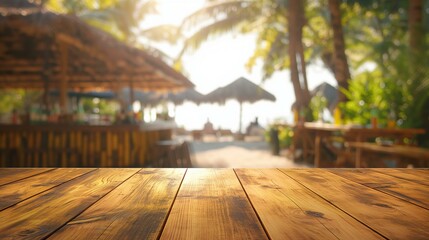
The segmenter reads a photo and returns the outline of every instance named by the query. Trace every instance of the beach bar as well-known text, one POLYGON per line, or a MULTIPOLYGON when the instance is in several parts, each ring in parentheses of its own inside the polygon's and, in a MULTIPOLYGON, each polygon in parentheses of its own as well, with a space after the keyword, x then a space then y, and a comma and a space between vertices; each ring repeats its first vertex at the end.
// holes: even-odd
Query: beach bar
POLYGON ((77 113, 73 111, 67 95, 67 91, 93 91, 106 90, 119 91, 124 88, 131 88, 130 103, 134 101, 133 89, 161 92, 184 89, 194 86, 188 79, 171 68, 161 60, 140 49, 133 48, 119 42, 109 35, 88 25, 74 16, 50 12, 32 3, 22 4, 22 1, 2 1, 0 8, 0 89, 22 89, 43 91, 42 104, 44 112, 43 118, 32 121, 28 111, 20 117, 21 124, 0 124, 0 167, 131 167, 142 166, 152 157, 156 155, 154 147, 158 141, 171 139, 171 129, 151 127, 148 131, 139 124, 91 125, 76 121, 77 113), (59 91, 59 112, 53 111, 54 105, 49 96, 51 90, 59 91))

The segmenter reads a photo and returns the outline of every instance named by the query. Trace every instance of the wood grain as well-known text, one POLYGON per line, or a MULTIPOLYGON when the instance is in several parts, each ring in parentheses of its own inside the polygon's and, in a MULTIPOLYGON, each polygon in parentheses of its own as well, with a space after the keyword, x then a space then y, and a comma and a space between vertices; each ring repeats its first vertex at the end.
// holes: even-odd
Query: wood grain
POLYGON ((180 185, 186 170, 184 169, 144 169, 111 192, 53 235, 49 238, 56 239, 104 239, 108 238, 113 239, 155 239, 160 235, 162 228, 180 185))
POLYGON ((261 220, 271 239, 384 239, 373 231, 340 210, 330 204, 283 173, 276 169, 237 169, 236 172, 250 200, 261 220))
POLYGON ((78 215, 87 208, 132 175, 138 171, 138 169, 98 169, 43 193, 19 203, 0 212, 0 239, 39 239, 44 238, 63 225, 78 215))
POLYGON ((401 179, 411 181, 417 184, 421 184, 424 185, 429 186, 429 169, 373 169, 373 171, 374 171, 401 179))
POLYGON ((15 204, 35 195, 82 175, 91 171, 93 171, 96 169, 55 169, 55 170, 46 172, 17 181, 0 187, 0 211, 15 204))
POLYGON ((51 168, 0 168, 0 186, 16 181, 32 176, 45 172, 54 170, 51 168))
POLYGON ((429 210, 429 187, 424 185, 416 184, 411 181, 399 179, 397 179, 391 176, 380 173, 367 169, 356 169, 352 170, 338 169, 331 169, 330 172, 366 186, 388 194, 420 206, 429 210))
POLYGON ((189 169, 186 175, 167 221, 166 225, 160 239, 264 239, 268 239, 233 170, 231 169, 189 169))
POLYGON ((384 236, 390 239, 429 239, 429 211, 417 206, 354 182, 324 170, 319 169, 305 170, 288 170, 282 169, 283 172, 347 213, 384 236))

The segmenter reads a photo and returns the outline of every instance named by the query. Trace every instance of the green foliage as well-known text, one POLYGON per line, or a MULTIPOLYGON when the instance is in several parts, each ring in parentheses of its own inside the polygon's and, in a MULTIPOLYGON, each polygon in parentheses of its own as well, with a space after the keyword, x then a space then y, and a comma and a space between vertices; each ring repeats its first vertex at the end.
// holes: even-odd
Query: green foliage
POLYGON ((364 72, 356 76, 353 81, 350 81, 348 90, 343 90, 349 101, 342 104, 340 107, 342 111, 344 119, 347 122, 357 123, 365 126, 366 125, 370 124, 371 112, 375 107, 379 111, 381 120, 386 119, 390 104, 389 104, 384 97, 385 89, 387 85, 382 81, 381 71, 376 70, 372 72, 364 72))
MULTIPOLYGON (((429 89, 421 87, 429 76, 427 58, 429 52, 425 47, 421 47, 418 55, 413 54, 409 45, 408 12, 408 1, 397 1, 379 0, 369 1, 347 0, 344 17, 347 23, 345 28, 349 57, 352 68, 357 69, 370 63, 376 66, 374 70, 361 73, 357 73, 346 92, 350 101, 342 105, 343 113, 347 120, 365 125, 369 123, 373 107, 377 108, 381 124, 385 124, 388 113, 393 110, 403 127, 422 127, 424 119, 424 104, 428 101, 429 89)), ((428 45, 429 40, 425 31, 421 33, 425 39, 423 45, 428 45)), ((428 18, 428 11, 424 10, 424 19, 428 18)))
POLYGON ((23 107, 24 91, 22 90, 1 90, 0 93, 0 114, 10 113, 14 109, 20 109, 23 107))
POLYGON ((290 147, 292 143, 293 137, 293 129, 289 128, 291 127, 286 127, 284 126, 279 128, 279 138, 280 148, 282 148, 282 149, 290 147))
POLYGON ((40 100, 42 95, 42 91, 29 90, 17 89, 12 90, 0 90, 0 114, 8 113, 17 108, 20 113, 27 112, 30 110, 30 105, 41 102, 40 100))
POLYGON ((85 98, 80 100, 83 108, 84 113, 95 113, 105 115, 115 115, 117 107, 117 106, 118 105, 111 101, 103 99, 93 99, 85 98))
POLYGON ((310 108, 312 113, 313 119, 318 120, 320 119, 321 120, 323 116, 323 112, 326 108, 328 103, 326 98, 323 96, 319 94, 318 94, 312 98, 310 102, 310 108))
POLYGON ((279 145, 281 149, 289 148, 291 146, 293 138, 293 129, 290 127, 282 125, 278 125, 274 124, 274 125, 269 126, 265 133, 265 137, 267 142, 272 143, 270 135, 270 133, 272 129, 276 129, 278 131, 279 145))

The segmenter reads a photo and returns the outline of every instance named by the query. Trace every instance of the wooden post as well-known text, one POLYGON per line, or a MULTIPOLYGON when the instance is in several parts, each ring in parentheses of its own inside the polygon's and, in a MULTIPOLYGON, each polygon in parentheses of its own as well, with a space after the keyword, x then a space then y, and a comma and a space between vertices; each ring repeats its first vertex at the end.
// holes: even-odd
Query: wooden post
POLYGON ((134 90, 132 81, 130 81, 130 104, 132 108, 133 103, 135 100, 134 94, 134 90))
POLYGON ((140 108, 141 114, 141 118, 139 119, 138 120, 142 122, 144 122, 145 113, 144 112, 144 106, 142 101, 138 101, 140 102, 141 110, 140 108))
POLYGON ((321 157, 321 137, 319 132, 317 130, 316 132, 315 143, 314 156, 315 160, 314 161, 314 167, 318 168, 320 167, 321 157))
POLYGON ((242 131, 242 104, 244 103, 240 102, 239 101, 240 108, 239 113, 240 111, 239 116, 239 132, 240 134, 242 133, 241 129, 242 131))
POLYGON ((44 85, 43 98, 43 104, 45 108, 45 110, 49 110, 50 109, 49 104, 48 97, 49 91, 49 87, 47 82, 46 81, 44 85))
MULTIPOLYGON (((355 163, 355 168, 361 168, 362 154, 362 149, 360 148, 356 148, 355 163)), ((356 139, 356 142, 360 143, 363 142, 363 138, 361 134, 359 132, 358 135, 356 139)))
POLYGON ((60 76, 61 76, 60 83, 60 89, 59 87, 60 95, 60 107, 61 115, 65 115, 68 113, 67 102, 67 94, 68 72, 67 74, 68 68, 68 51, 67 46, 63 43, 58 41, 60 49, 59 55, 60 71, 61 71, 60 76))

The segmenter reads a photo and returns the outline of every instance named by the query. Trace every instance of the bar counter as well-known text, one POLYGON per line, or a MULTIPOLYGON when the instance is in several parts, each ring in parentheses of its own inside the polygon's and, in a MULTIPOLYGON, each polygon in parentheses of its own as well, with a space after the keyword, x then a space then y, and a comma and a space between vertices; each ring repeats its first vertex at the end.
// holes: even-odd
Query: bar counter
POLYGON ((158 141, 171 139, 171 129, 159 129, 143 130, 137 125, 119 125, 101 126, 66 124, 36 124, 34 125, 0 125, 0 167, 143 167, 154 155, 154 147, 158 141))

